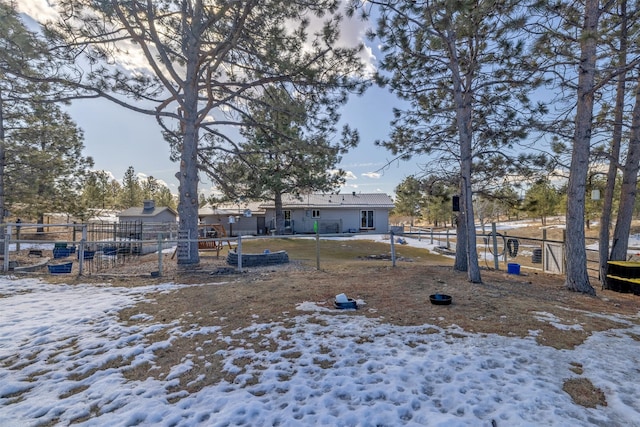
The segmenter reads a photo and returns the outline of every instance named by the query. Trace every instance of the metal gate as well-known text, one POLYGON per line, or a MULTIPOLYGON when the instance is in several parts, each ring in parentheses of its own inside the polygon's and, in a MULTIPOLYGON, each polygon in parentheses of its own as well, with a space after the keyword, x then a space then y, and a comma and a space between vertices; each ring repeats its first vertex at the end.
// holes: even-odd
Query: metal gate
POLYGON ((543 247, 544 248, 543 265, 544 271, 548 273, 559 274, 564 274, 564 245, 560 243, 556 243, 544 242, 543 247))

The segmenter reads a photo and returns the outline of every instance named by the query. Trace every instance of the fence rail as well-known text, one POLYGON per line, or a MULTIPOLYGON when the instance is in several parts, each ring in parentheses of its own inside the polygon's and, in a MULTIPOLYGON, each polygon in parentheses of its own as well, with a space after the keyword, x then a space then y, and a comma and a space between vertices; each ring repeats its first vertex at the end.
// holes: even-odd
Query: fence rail
MULTIPOLYGON (((313 238, 315 235, 248 236, 189 239, 179 235, 175 224, 155 224, 151 226, 131 223, 124 225, 109 223, 73 224, 46 224, 48 230, 57 230, 56 239, 21 238, 20 234, 31 228, 44 226, 40 224, 5 224, 4 238, 0 243, 0 249, 4 249, 3 272, 12 270, 11 255, 20 250, 20 245, 51 250, 53 256, 56 244, 65 244, 75 250, 80 275, 88 269, 98 271, 115 268, 128 262, 137 256, 153 253, 159 253, 157 272, 162 275, 163 267, 161 254, 169 248, 173 248, 181 244, 188 247, 196 241, 204 246, 220 247, 234 243, 238 254, 237 269, 242 270, 242 241, 250 239, 280 239, 313 238)), ((554 252, 548 252, 548 245, 560 246, 559 264, 564 264, 563 249, 564 241, 546 238, 546 232, 541 238, 492 231, 487 233, 478 233, 477 240, 479 262, 485 267, 508 271, 512 263, 525 270, 548 271, 547 256, 555 257, 554 252)), ((453 255, 457 241, 455 229, 411 228, 407 231, 396 228, 389 234, 420 241, 425 241, 438 252, 453 255)), ((588 249, 588 272, 597 279, 599 272, 598 250, 588 249)), ((347 234, 317 234, 315 239, 351 236, 347 234)), ((390 239, 390 251, 395 264, 394 239, 390 239)), ((61 258, 61 262, 70 257, 71 253, 61 258)), ((316 261, 319 269, 320 257, 318 253, 316 261)), ((563 267, 559 273, 564 273, 563 267)))
MULTIPOLYGON (((477 232, 476 241, 480 263, 489 268, 508 270, 509 263, 517 263, 526 270, 543 271, 559 274, 564 274, 564 232, 556 234, 561 234, 562 239, 547 238, 547 232, 543 229, 540 237, 525 236, 517 234, 517 229, 512 229, 505 231, 499 231, 477 232), (545 255, 552 256, 544 249, 550 245, 559 247, 560 258, 556 260, 546 260, 545 255), (550 268, 547 261, 559 264, 560 272, 550 268)), ((438 244, 443 252, 454 253, 457 241, 455 229, 441 229, 410 227, 408 232, 402 232, 404 236, 416 238, 422 241, 426 239, 438 249, 438 244)), ((599 255, 598 244, 598 239, 586 237, 587 271, 591 278, 600 280, 599 255)))

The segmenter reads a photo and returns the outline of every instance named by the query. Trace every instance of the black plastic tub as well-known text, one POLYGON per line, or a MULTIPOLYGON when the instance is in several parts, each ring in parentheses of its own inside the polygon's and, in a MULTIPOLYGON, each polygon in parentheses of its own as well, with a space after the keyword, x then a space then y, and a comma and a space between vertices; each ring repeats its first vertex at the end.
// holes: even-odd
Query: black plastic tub
POLYGON ((429 296, 431 304, 436 305, 450 305, 452 302, 452 298, 450 295, 442 294, 436 293, 438 294, 433 294, 429 296))
POLYGON ((357 302, 353 299, 349 298, 346 302, 342 302, 334 301, 335 307, 339 309, 357 309, 357 302))

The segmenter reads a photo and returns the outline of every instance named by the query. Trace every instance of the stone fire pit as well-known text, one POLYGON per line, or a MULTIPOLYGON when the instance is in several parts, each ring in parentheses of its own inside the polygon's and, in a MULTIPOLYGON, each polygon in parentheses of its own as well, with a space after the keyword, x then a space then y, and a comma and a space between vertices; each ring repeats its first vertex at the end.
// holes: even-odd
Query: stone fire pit
MULTIPOLYGON (((258 254, 244 253, 242 255, 242 266, 247 267, 264 266, 281 264, 290 262, 286 251, 270 252, 266 251, 263 253, 258 254)), ((236 251, 229 251, 227 258, 227 264, 237 266, 238 264, 238 255, 236 251)))

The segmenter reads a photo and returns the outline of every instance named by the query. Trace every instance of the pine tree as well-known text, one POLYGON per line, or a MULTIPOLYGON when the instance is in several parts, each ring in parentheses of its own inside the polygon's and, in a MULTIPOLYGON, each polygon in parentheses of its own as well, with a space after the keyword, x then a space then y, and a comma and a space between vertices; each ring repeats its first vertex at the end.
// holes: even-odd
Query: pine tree
POLYGON ((122 207, 127 208, 141 206, 143 202, 143 194, 141 185, 139 179, 136 174, 133 166, 129 166, 124 175, 122 182, 122 187, 120 197, 120 202, 122 207))
POLYGON ((544 227, 547 223, 547 217, 560 214, 560 195, 558 189, 554 188, 548 179, 543 179, 532 185, 528 190, 525 195, 522 209, 533 216, 539 218, 544 227))
MULTIPOLYGON (((391 136, 380 144, 404 158, 428 153, 437 159, 429 173, 449 174, 451 182, 459 186, 461 211, 458 220, 458 241, 467 243, 457 245, 455 269, 467 271, 470 282, 481 282, 477 253, 472 194, 477 185, 490 183, 498 188, 509 174, 521 174, 520 166, 526 158, 518 153, 517 143, 524 140, 535 118, 546 109, 529 101, 529 93, 542 82, 535 63, 528 58, 524 27, 527 23, 527 14, 520 1, 487 1, 467 0, 452 2, 447 0, 399 2, 392 0, 369 0, 366 4, 377 5, 380 16, 375 34, 381 41, 383 54, 377 79, 408 103, 408 107, 395 110, 391 136)), ((353 0, 354 7, 364 3, 353 0)))
POLYGON ((42 223, 44 212, 60 212, 83 217, 86 209, 80 201, 79 195, 87 169, 93 165, 93 159, 82 156, 83 144, 83 133, 56 102, 60 97, 59 87, 50 81, 46 72, 48 67, 55 67, 46 45, 32 32, 27 29, 11 6, 0 2, 0 215, 5 216, 6 206, 10 205, 14 213, 42 223))
POLYGON ((395 197, 393 213, 396 215, 409 216, 410 218, 410 225, 414 226, 414 218, 421 216, 421 212, 425 202, 424 196, 422 190, 422 183, 414 176, 409 176, 402 181, 395 189, 396 199, 395 197))
POLYGON ((179 200, 178 207, 180 232, 193 238, 179 242, 178 264, 185 267, 199 262, 197 235, 199 194, 198 189, 199 158, 212 159, 216 150, 231 150, 234 131, 228 129, 242 125, 246 103, 261 96, 263 86, 281 82, 292 82, 298 91, 312 94, 328 105, 338 106, 344 102, 349 91, 363 89, 359 76, 364 66, 359 58, 360 47, 351 48, 337 47, 340 0, 253 0, 238 2, 215 0, 102 1, 82 0, 67 0, 56 4, 62 18, 55 26, 48 26, 46 34, 55 36, 58 43, 67 47, 67 59, 82 58, 92 64, 92 73, 79 72, 76 87, 86 89, 88 95, 99 95, 138 112, 155 116, 172 144, 173 158, 179 162, 179 200), (121 63, 128 50, 137 48, 145 62, 133 71, 108 65, 121 63), (310 34, 310 15, 316 20, 324 19, 320 30, 310 34), (216 136, 206 148, 200 145, 205 134, 216 136))
POLYGON ((174 195, 173 195, 168 187, 164 185, 160 185, 158 189, 154 195, 154 199, 157 206, 165 206, 174 209, 176 208, 176 199, 174 195))
POLYGON ((88 208, 95 209, 114 209, 118 206, 117 199, 117 195, 120 190, 120 185, 116 180, 112 179, 109 173, 105 171, 100 170, 89 172, 82 193, 83 202, 88 208))
POLYGON ((141 185, 142 195, 143 199, 148 200, 155 200, 157 194, 161 188, 161 184, 152 176, 148 176, 140 183, 141 185))
POLYGON ((347 127, 343 129, 341 141, 332 142, 336 130, 334 126, 340 118, 336 113, 323 114, 322 105, 301 96, 296 97, 281 87, 269 87, 258 101, 251 104, 250 113, 241 132, 245 140, 238 144, 237 150, 217 161, 206 166, 208 172, 225 194, 228 201, 237 199, 270 200, 275 202, 276 220, 276 234, 284 234, 284 215, 281 197, 286 194, 297 195, 313 192, 331 192, 344 182, 344 171, 335 168, 343 153, 357 144, 358 135, 347 127))
POLYGON ((31 115, 22 117, 19 127, 12 129, 8 144, 11 148, 11 160, 5 165, 7 200, 21 216, 36 219, 38 223, 42 223, 46 212, 59 212, 86 218, 86 208, 81 202, 81 193, 88 170, 93 164, 93 159, 81 155, 84 148, 82 133, 69 116, 54 104, 40 103, 36 97, 31 115))
POLYGON ((14 157, 10 145, 12 131, 19 128, 21 119, 32 112, 32 105, 29 101, 35 87, 25 78, 24 74, 34 75, 44 55, 45 50, 34 34, 27 29, 19 18, 14 8, 4 3, 0 3, 0 222, 4 222, 7 212, 7 196, 9 192, 6 186, 6 170, 7 159, 14 157))
MULTIPOLYGON (((575 2, 557 2, 552 4, 541 0, 536 6, 541 15, 537 20, 536 32, 539 36, 537 55, 548 60, 548 70, 556 76, 556 93, 564 95, 555 100, 556 110, 561 112, 558 119, 547 128, 557 133, 558 139, 571 141, 566 210, 566 278, 565 285, 569 290, 594 295, 596 291, 591 285, 587 267, 587 258, 585 234, 588 177, 593 145, 599 138, 605 138, 599 131, 594 113, 603 114, 606 106, 597 104, 597 100, 603 99, 603 88, 616 76, 623 76, 628 68, 626 56, 614 54, 612 39, 616 34, 623 36, 620 25, 628 28, 617 12, 611 13, 612 7, 619 3, 611 1, 586 0, 575 2), (608 63, 609 67, 600 67, 608 63)), ((612 209, 614 181, 605 193, 605 208, 612 209)), ((623 114, 621 110, 623 102, 619 98, 616 102, 617 120, 621 125, 623 114)), ((617 163, 618 148, 614 142, 608 158, 617 163)), ((624 86, 618 85, 616 97, 623 96, 624 86)), ((614 180, 616 174, 612 169, 608 176, 614 180)), ((608 241, 608 232, 600 235, 608 241)), ((601 248, 606 251, 605 242, 601 242, 601 248)), ((614 133, 622 132, 619 128, 614 133)), ((619 135, 612 135, 617 139, 619 135)))

